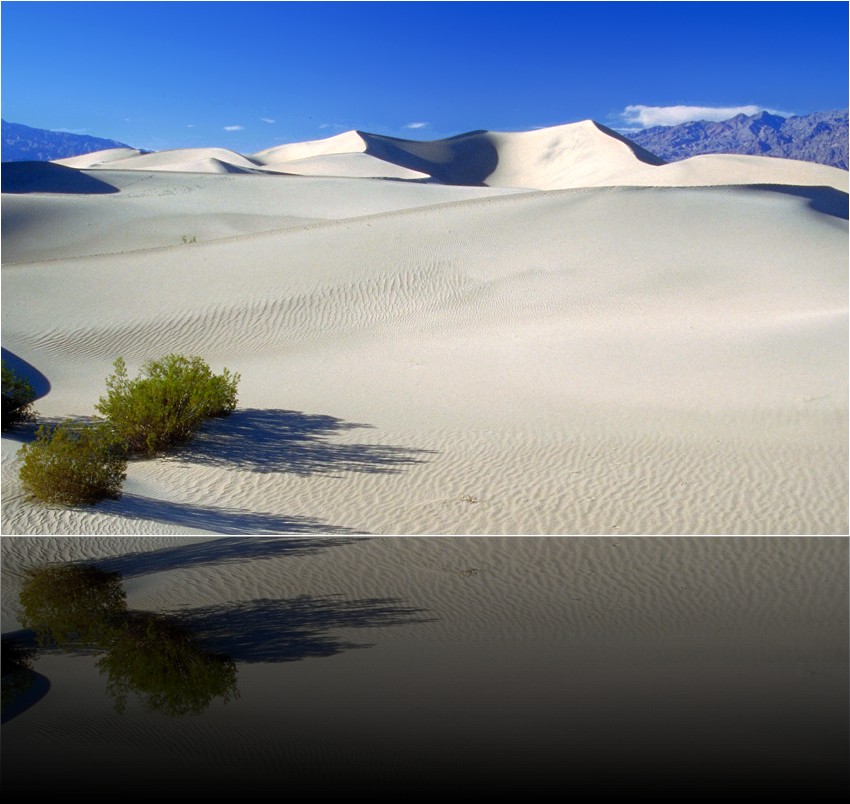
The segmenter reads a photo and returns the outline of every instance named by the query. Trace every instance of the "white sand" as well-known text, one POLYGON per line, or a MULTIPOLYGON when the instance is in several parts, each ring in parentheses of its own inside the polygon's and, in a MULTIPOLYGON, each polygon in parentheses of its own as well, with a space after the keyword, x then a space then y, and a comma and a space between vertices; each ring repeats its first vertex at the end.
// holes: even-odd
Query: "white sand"
POLYGON ((52 774, 39 779, 39 789, 66 786, 69 778, 97 778, 101 790, 132 780, 134 795, 170 787, 208 793, 341 788, 350 792, 402 785, 471 792, 563 789, 565 773, 573 792, 699 789, 705 792, 822 789, 831 796, 846 782, 847 673, 847 542, 843 539, 536 538, 230 539, 96 538, 3 539, 3 632, 14 631, 21 569, 47 561, 87 560, 122 573, 130 609, 182 612, 211 647, 228 652, 238 664, 239 701, 213 705, 203 716, 175 719, 142 710, 133 700, 124 716, 115 715, 92 657, 47 654, 35 666, 52 684, 45 698, 3 727, 4 790, 25 789, 48 755, 52 774))
POLYGON ((342 172, 351 156, 465 182, 475 173, 492 188, 365 178, 187 173, 216 151, 130 157, 121 166, 147 159, 145 170, 74 170, 54 166, 31 180, 40 192, 3 194, 3 346, 47 376, 52 390, 35 405, 42 417, 90 416, 115 358, 122 354, 133 373, 145 360, 174 351, 202 355, 216 371, 225 366, 242 374, 238 411, 215 423, 182 455, 130 464, 124 499, 73 511, 33 506, 20 495, 15 457, 20 440, 3 434, 3 533, 685 533, 843 533, 847 532, 847 272, 846 172, 805 163, 752 157, 700 157, 673 165, 655 165, 593 123, 515 134, 472 134, 439 143, 412 144, 354 132, 326 141, 270 149, 249 159, 260 170, 328 158, 342 172), (602 187, 631 171, 636 186, 652 171, 654 187, 602 187), (88 194, 55 192, 72 181, 92 183, 88 194))

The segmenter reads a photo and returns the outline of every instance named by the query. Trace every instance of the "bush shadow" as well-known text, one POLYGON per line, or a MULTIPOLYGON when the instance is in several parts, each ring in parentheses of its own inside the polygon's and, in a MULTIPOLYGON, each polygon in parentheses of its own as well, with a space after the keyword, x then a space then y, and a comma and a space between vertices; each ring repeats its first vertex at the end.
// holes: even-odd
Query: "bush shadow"
POLYGON ((264 599, 172 612, 192 633, 206 650, 226 655, 237 663, 275 663, 331 656, 346 650, 369 648, 372 644, 345 641, 330 632, 344 628, 369 628, 408 625, 433 622, 437 619, 425 616, 428 610, 404 606, 396 598, 374 598, 346 600, 338 596, 315 597, 301 596, 285 600, 264 599))
POLYGON ((236 538, 216 538, 209 541, 199 536, 200 542, 193 544, 186 544, 139 553, 131 553, 94 562, 99 569, 111 572, 119 572, 125 578, 163 571, 218 564, 240 563, 275 558, 283 556, 297 557, 316 554, 324 550, 366 540, 361 538, 296 538, 274 537, 236 538))
POLYGON ((306 475, 345 472, 398 473, 406 466, 425 462, 436 451, 378 444, 356 444, 334 443, 329 436, 357 428, 370 428, 370 425, 347 422, 332 416, 277 409, 238 409, 227 417, 209 420, 190 443, 176 453, 176 457, 187 462, 226 467, 234 467, 260 473, 285 472, 306 475))
POLYGON ((350 528, 331 525, 313 517, 287 516, 237 508, 226 508, 174 502, 125 493, 119 500, 106 500, 97 504, 97 511, 114 516, 129 519, 139 519, 208 531, 215 534, 234 535, 315 533, 320 534, 364 533, 350 528))
POLYGON ((64 417, 47 417, 39 415, 36 410, 33 420, 15 424, 12 428, 3 431, 3 438, 8 438, 23 444, 33 442, 36 438, 37 432, 41 426, 51 429, 64 422, 69 422, 81 426, 94 425, 104 420, 93 416, 79 415, 64 417))

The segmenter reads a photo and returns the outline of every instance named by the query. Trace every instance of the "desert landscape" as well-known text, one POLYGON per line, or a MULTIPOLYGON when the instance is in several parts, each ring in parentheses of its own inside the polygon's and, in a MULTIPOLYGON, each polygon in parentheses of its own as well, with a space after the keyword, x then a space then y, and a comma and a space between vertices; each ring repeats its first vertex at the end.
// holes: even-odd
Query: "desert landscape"
POLYGON ((591 120, 525 132, 476 132, 436 141, 413 141, 356 131, 243 155, 220 147, 148 152, 120 148, 52 162, 4 163, 2 209, 2 337, 4 358, 33 382, 39 422, 90 418, 117 356, 132 370, 167 353, 191 354, 240 374, 238 407, 230 417, 211 421, 186 448, 165 457, 131 461, 122 498, 73 509, 27 501, 19 484, 17 451, 34 426, 2 434, 3 534, 842 534, 848 532, 847 171, 788 159, 713 153, 668 164, 591 120))

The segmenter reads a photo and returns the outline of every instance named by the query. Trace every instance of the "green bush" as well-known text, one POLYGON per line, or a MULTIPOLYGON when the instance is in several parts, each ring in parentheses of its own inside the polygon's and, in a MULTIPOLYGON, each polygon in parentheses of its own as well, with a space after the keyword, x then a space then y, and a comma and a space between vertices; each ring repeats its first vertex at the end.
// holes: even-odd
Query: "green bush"
POLYGON ((44 645, 98 647, 105 648, 114 641, 126 615, 126 598, 119 573, 103 571, 91 565, 68 564, 37 567, 26 570, 19 598, 22 608, 20 618, 23 625, 35 631, 40 643, 44 645))
POLYGON ((109 424, 81 425, 66 421, 53 428, 42 426, 38 429, 35 441, 22 447, 17 455, 21 463, 20 476, 24 489, 30 496, 43 502, 70 505, 92 503, 105 498, 120 498, 122 485, 126 475, 126 458, 123 446, 109 424))
POLYGON ((3 429, 20 422, 31 421, 34 417, 32 409, 32 404, 35 398, 35 393, 30 383, 16 374, 6 363, 2 360, 2 425, 3 429))
POLYGON ((99 400, 96 409, 109 420, 130 453, 153 454, 190 439, 206 418, 229 415, 236 406, 239 375, 230 373, 226 368, 221 375, 215 375, 201 358, 170 354, 157 361, 149 361, 143 365, 141 374, 134 380, 129 379, 124 361, 119 356, 114 365, 115 373, 107 379, 107 395, 99 400))

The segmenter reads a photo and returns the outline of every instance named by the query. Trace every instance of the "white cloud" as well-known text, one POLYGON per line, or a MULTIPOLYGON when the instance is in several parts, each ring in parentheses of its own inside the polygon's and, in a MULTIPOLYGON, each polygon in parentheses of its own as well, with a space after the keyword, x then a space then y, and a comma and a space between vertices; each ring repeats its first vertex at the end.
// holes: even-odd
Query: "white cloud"
POLYGON ((729 119, 739 114, 754 115, 763 111, 789 117, 789 113, 754 105, 728 107, 687 106, 683 105, 659 107, 640 105, 630 105, 619 115, 625 124, 642 128, 657 126, 669 126, 678 125, 686 122, 703 120, 712 121, 721 121, 729 119))
POLYGON ((187 124, 187 128, 193 128, 194 126, 194 124, 187 124))
POLYGON ((277 122, 273 119, 272 119, 264 117, 259 119, 262 120, 260 121, 270 124, 277 122))
POLYGON ((229 126, 225 126, 224 129, 226 131, 239 131, 244 130, 244 127, 240 125, 233 125, 229 126))
POLYGON ((426 122, 411 122, 413 123, 406 124, 403 128, 412 129, 421 129, 426 127, 430 124, 426 122))

